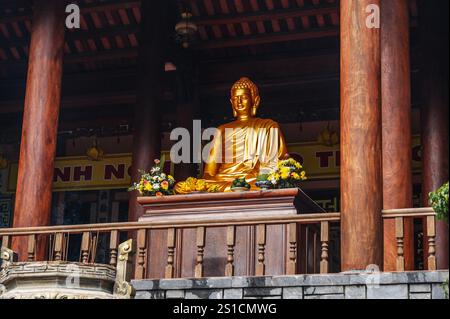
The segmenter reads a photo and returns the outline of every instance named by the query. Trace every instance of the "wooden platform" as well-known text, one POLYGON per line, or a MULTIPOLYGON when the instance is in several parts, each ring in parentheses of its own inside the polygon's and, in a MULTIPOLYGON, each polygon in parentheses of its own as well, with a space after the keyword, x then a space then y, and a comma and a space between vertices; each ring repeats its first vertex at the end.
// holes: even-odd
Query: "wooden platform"
MULTIPOLYGON (((253 191, 236 193, 195 194, 159 197, 144 197, 138 198, 138 202, 145 207, 145 213, 139 220, 144 222, 175 220, 173 221, 188 220, 196 221, 205 220, 218 220, 231 217, 237 220, 251 216, 256 218, 275 216, 325 212, 322 208, 315 203, 300 189, 285 189, 283 190, 253 191)), ((206 235, 204 257, 205 276, 224 276, 227 257, 226 227, 207 228, 206 235)), ((285 274, 286 261, 288 250, 286 225, 272 225, 267 227, 266 244, 266 275, 278 275, 285 274)), ((256 235, 255 226, 241 226, 236 228, 235 265, 235 275, 254 275, 257 255, 256 235)), ((193 277, 196 260, 196 229, 178 229, 176 235, 175 264, 175 277, 193 277)), ((167 257, 167 230, 153 230, 148 237, 149 252, 147 262, 147 277, 154 278, 163 278, 167 257)), ((301 225, 298 234, 300 244, 299 249, 299 257, 304 261, 309 259, 312 270, 318 259, 316 255, 318 235, 316 225, 301 225)))

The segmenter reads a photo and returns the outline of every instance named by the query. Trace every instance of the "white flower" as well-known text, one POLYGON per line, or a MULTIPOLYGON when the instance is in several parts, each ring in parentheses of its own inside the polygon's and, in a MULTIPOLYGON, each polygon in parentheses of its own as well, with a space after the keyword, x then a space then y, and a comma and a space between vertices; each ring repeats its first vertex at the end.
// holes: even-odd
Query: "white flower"
POLYGON ((159 190, 160 188, 160 184, 156 183, 152 185, 152 186, 154 190, 159 190))
POLYGON ((154 174, 160 171, 160 167, 152 167, 151 170, 151 174, 154 174))

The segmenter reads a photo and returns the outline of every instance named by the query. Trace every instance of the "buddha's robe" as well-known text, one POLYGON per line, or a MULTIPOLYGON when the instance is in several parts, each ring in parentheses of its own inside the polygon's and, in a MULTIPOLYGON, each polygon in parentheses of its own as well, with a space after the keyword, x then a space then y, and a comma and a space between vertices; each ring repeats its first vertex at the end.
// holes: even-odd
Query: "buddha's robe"
MULTIPOLYGON (((279 159, 283 159, 288 152, 286 146, 284 137, 279 126, 275 121, 269 119, 251 118, 246 121, 236 121, 222 125, 218 129, 219 134, 213 140, 209 155, 209 159, 205 165, 204 174, 203 178, 209 186, 216 186, 219 191, 225 192, 230 191, 231 185, 235 179, 245 177, 246 181, 251 185, 252 189, 256 189, 255 183, 258 175, 262 172, 268 172, 276 168, 279 159)), ((176 184, 175 191, 178 193, 186 193, 183 182, 176 184)))

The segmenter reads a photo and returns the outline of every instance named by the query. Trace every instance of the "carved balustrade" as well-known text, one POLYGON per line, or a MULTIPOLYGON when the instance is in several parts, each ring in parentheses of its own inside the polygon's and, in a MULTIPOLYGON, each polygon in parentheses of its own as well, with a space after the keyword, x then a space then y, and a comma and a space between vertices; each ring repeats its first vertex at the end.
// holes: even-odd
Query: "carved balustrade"
MULTIPOLYGON (((41 236, 49 236, 50 248, 47 255, 49 261, 68 261, 69 247, 68 243, 72 237, 78 234, 81 238, 81 244, 79 250, 79 262, 86 264, 95 262, 98 242, 94 240, 102 234, 108 234, 109 262, 110 266, 116 266, 118 261, 117 243, 121 234, 136 239, 136 246, 131 257, 134 268, 134 279, 146 279, 149 267, 148 256, 153 253, 148 250, 151 231, 165 230, 167 235, 166 256, 158 256, 165 265, 164 278, 175 278, 177 270, 176 252, 180 243, 177 237, 178 231, 185 229, 196 229, 196 241, 191 248, 194 267, 192 277, 203 277, 205 273, 205 256, 208 252, 205 248, 205 237, 208 232, 214 232, 217 227, 226 227, 226 242, 224 248, 224 271, 223 276, 235 276, 236 250, 236 228, 240 226, 254 226, 256 230, 256 237, 254 275, 271 275, 266 273, 266 263, 271 256, 267 256, 266 250, 267 234, 266 229, 271 225, 287 225, 285 274, 291 275, 300 273, 299 247, 306 247, 298 241, 298 225, 311 224, 319 225, 320 233, 318 238, 317 251, 311 252, 317 256, 318 269, 320 273, 328 273, 330 269, 330 225, 340 223, 340 213, 319 213, 287 216, 267 216, 256 218, 224 218, 214 222, 210 219, 191 221, 187 220, 176 220, 151 222, 136 222, 82 225, 71 225, 44 227, 5 229, 0 230, 2 247, 11 247, 12 237, 26 236, 28 240, 28 247, 27 256, 18 256, 21 261, 36 261, 36 237, 41 236)), ((404 271, 403 241, 404 237, 403 224, 405 218, 427 218, 427 225, 423 235, 428 240, 427 263, 427 270, 436 270, 435 241, 436 232, 435 223, 436 214, 431 208, 383 210, 382 215, 384 219, 394 218, 396 222, 396 232, 394 240, 397 244, 397 271, 404 271)))
POLYGON ((226 245, 224 249, 225 262, 223 276, 235 276, 236 249, 236 228, 240 226, 255 226, 256 232, 256 243, 254 275, 266 275, 266 263, 272 256, 267 256, 266 246, 267 240, 267 228, 271 225, 286 225, 287 229, 285 274, 299 274, 299 244, 297 233, 300 225, 320 225, 317 229, 321 229, 320 240, 321 245, 313 245, 319 251, 307 255, 316 257, 321 273, 328 273, 328 261, 329 223, 339 223, 340 213, 319 213, 287 216, 267 216, 256 218, 227 218, 216 221, 209 219, 200 219, 195 221, 173 220, 166 222, 138 222, 40 227, 7 229, 0 230, 0 235, 3 247, 11 247, 12 238, 24 236, 28 237, 28 256, 19 256, 19 260, 30 261, 36 261, 36 237, 48 236, 49 248, 47 254, 47 261, 67 261, 75 254, 69 252, 69 242, 77 236, 81 239, 78 255, 78 260, 70 260, 86 264, 95 263, 98 243, 98 239, 104 234, 109 238, 107 245, 109 252, 108 264, 115 267, 118 262, 117 244, 121 235, 136 239, 134 253, 131 258, 134 265, 134 279, 146 279, 149 266, 148 259, 150 253, 148 243, 152 231, 165 230, 167 235, 166 256, 159 256, 166 261, 164 278, 175 278, 177 264, 175 258, 179 243, 177 236, 178 231, 185 229, 196 229, 196 236, 195 247, 192 247, 194 264, 192 276, 198 278, 203 277, 205 273, 205 254, 209 253, 205 250, 205 240, 207 232, 213 232, 220 227, 226 227, 226 245))

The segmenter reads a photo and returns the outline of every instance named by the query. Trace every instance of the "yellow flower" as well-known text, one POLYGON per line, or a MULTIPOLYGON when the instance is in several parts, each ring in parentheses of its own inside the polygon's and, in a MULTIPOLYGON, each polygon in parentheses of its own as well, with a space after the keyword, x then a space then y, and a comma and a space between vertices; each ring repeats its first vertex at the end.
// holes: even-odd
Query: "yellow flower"
POLYGON ((197 182, 195 190, 198 191, 205 191, 207 188, 206 182, 203 180, 197 180, 197 182))
POLYGON ((280 174, 282 179, 287 179, 289 177, 290 173, 290 169, 287 167, 282 167, 280 170, 280 174))
POLYGON ((302 180, 306 180, 307 179, 306 174, 305 170, 304 172, 303 170, 301 173, 301 178, 302 180))
POLYGON ((213 185, 209 187, 207 191, 210 193, 214 193, 219 191, 219 187, 217 185, 213 185))
POLYGON ((147 191, 151 192, 153 189, 152 185, 150 184, 152 183, 146 183, 144 187, 143 187, 145 191, 147 191))
POLYGON ((161 184, 161 188, 164 190, 168 190, 169 186, 169 183, 167 181, 163 181, 161 184))
POLYGON ((187 191, 195 191, 196 189, 197 179, 192 177, 189 177, 186 181, 185 183, 187 191))
POLYGON ((181 191, 184 193, 190 192, 190 191, 189 187, 185 184, 182 184, 181 187, 181 191))
POLYGON ((301 179, 300 178, 300 175, 294 172, 293 174, 292 172, 292 177, 297 180, 301 179))

